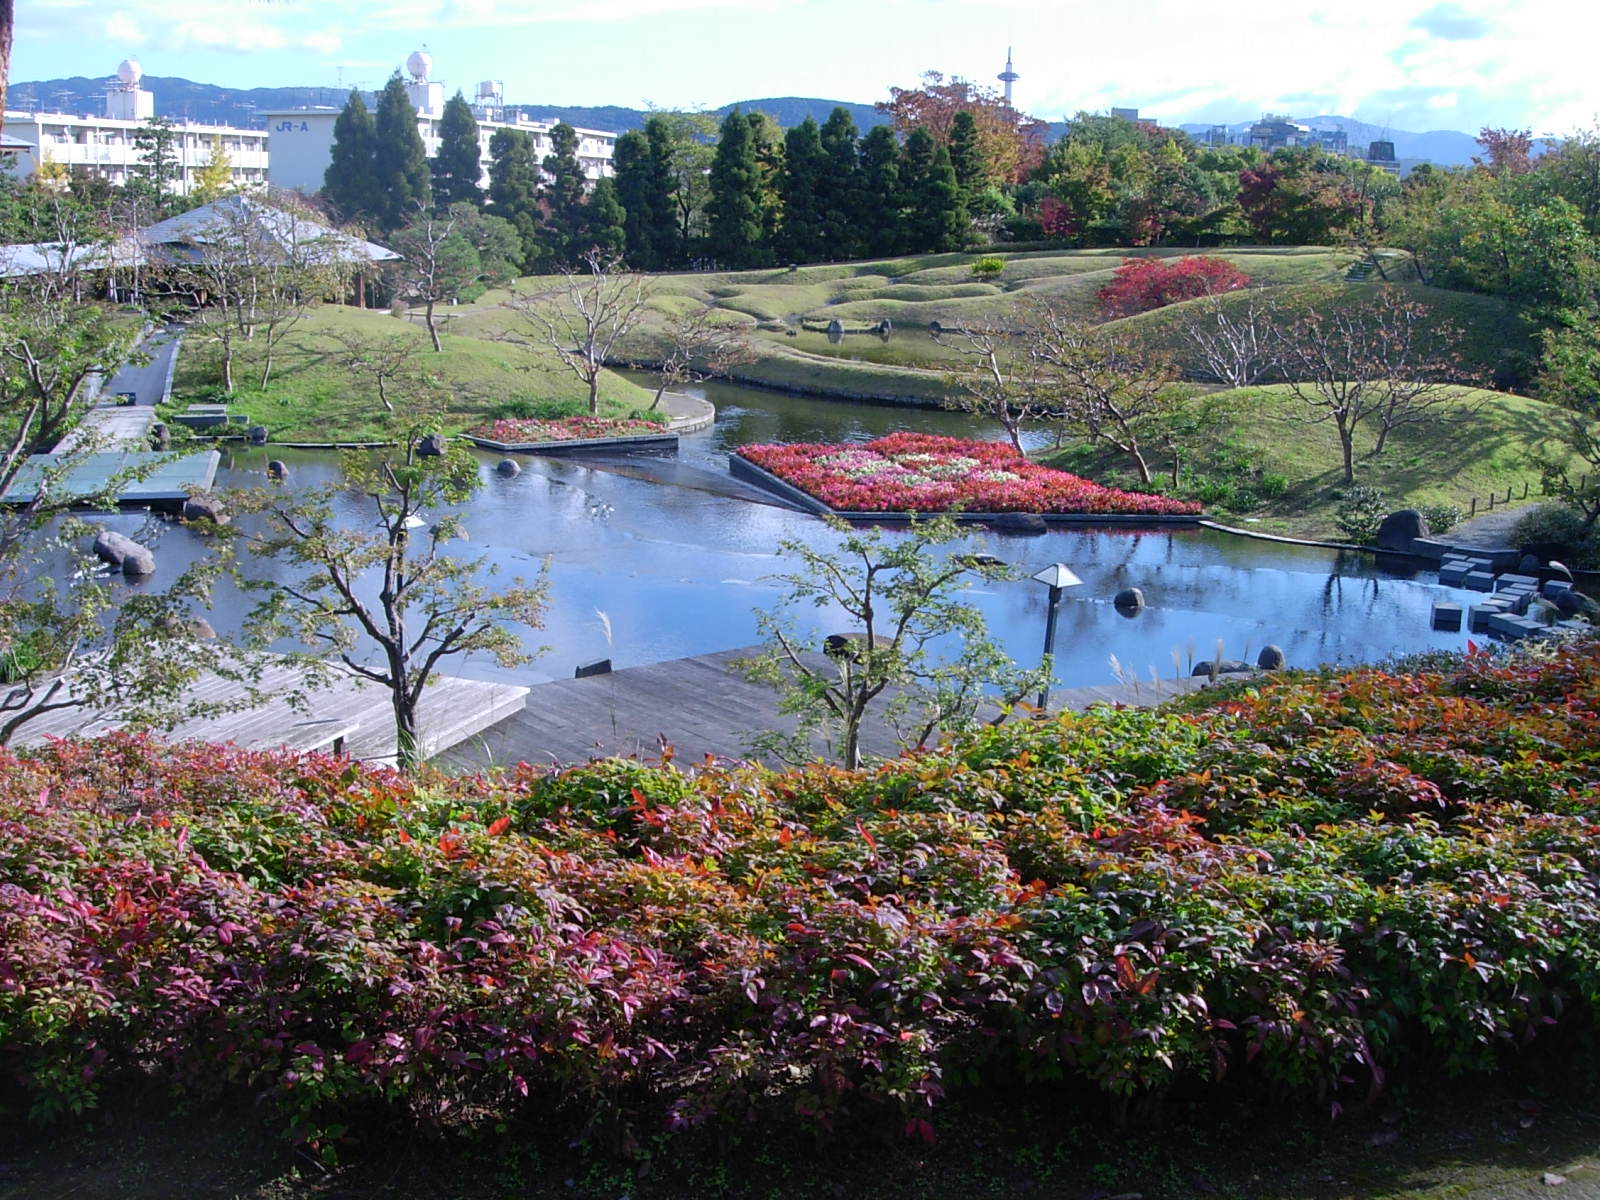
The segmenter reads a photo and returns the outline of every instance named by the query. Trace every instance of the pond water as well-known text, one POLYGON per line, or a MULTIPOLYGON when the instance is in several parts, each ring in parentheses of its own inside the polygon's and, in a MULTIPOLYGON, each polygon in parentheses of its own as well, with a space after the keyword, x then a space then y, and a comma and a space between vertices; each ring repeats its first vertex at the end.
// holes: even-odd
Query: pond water
MULTIPOLYGON (((683 438, 679 458, 623 457, 583 461, 522 455, 523 473, 507 480, 491 471, 499 455, 481 455, 484 486, 463 511, 471 541, 461 552, 484 556, 506 576, 531 576, 549 559, 550 605, 544 629, 527 635, 529 647, 549 647, 533 664, 507 672, 486 661, 450 662, 448 673, 528 683, 570 677, 577 664, 608 657, 620 668, 749 645, 758 640, 754 613, 780 598, 771 576, 787 565, 778 548, 786 538, 826 547, 838 537, 815 517, 727 494, 727 450, 755 441, 863 440, 902 428, 998 439, 998 427, 967 414, 850 404, 715 384, 703 391, 719 408, 715 428, 683 438)), ((1064 594, 1057 640, 1057 678, 1062 687, 1114 683, 1113 660, 1143 679, 1211 659, 1220 640, 1225 657, 1251 659, 1269 642, 1283 648, 1291 665, 1364 661, 1427 648, 1461 648, 1465 635, 1430 630, 1430 602, 1441 595, 1469 602, 1473 595, 1438 586, 1432 573, 1380 569, 1369 556, 1253 540, 1197 529, 1131 530, 1119 528, 1067 528, 1032 538, 975 531, 958 549, 988 552, 1018 567, 1024 580, 972 589, 997 641, 1018 661, 1036 661, 1042 644, 1048 590, 1025 577, 1053 562, 1067 563, 1084 583, 1064 594), (1116 611, 1111 597, 1128 585, 1142 588, 1149 606, 1131 618, 1116 611)), ((267 458, 282 457, 291 468, 290 487, 321 483, 337 470, 333 455, 265 448, 228 453, 218 486, 262 486, 267 458)), ((198 537, 174 526, 161 538, 157 584, 197 550, 198 537)), ((212 621, 225 632, 237 626, 242 602, 225 594, 212 621)), ((818 636, 841 629, 840 617, 811 613, 818 636)), ((248 569, 266 579, 284 570, 279 564, 258 563, 248 569)), ((343 502, 350 520, 373 520, 352 500, 343 502)), ((111 521, 130 530, 138 520, 129 513, 111 521)))

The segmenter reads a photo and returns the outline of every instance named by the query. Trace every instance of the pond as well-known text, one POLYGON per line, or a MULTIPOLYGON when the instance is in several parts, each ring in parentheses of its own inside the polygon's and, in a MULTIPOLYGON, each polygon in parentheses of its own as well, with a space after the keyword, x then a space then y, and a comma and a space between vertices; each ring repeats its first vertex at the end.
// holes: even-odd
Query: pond
MULTIPOLYGON (((549 647, 532 665, 507 672, 486 661, 450 662, 449 673, 527 683, 570 677, 578 664, 608 657, 620 668, 750 645, 757 640, 755 613, 780 598, 771 576, 785 567, 779 544, 789 538, 822 548, 838 538, 815 517, 740 497, 726 475, 727 450, 753 441, 864 440, 902 428, 998 439, 998 427, 967 414, 858 405, 712 383, 702 390, 719 409, 715 427, 683 438, 677 459, 641 456, 577 460, 521 456, 522 474, 508 480, 492 472, 497 455, 481 455, 484 486, 463 511, 471 541, 462 552, 483 555, 505 575, 530 577, 549 558, 550 604, 544 629, 527 635, 527 644, 549 647)), ((1084 583, 1064 593, 1057 644, 1057 679, 1065 687, 1115 682, 1113 662, 1145 679, 1211 660, 1220 641, 1224 657, 1251 659, 1269 642, 1283 648, 1291 665, 1365 661, 1428 648, 1462 648, 1465 635, 1430 630, 1430 602, 1443 596, 1470 603, 1474 594, 1438 586, 1433 573, 1381 570, 1369 556, 1247 539, 1195 528, 1135 531, 1122 527, 1061 529, 1036 538, 975 531, 959 549, 991 553, 1021 570, 1023 581, 975 587, 972 594, 997 641, 1018 661, 1037 661, 1043 637, 1048 591, 1025 577, 1053 562, 1067 563, 1084 583), (1148 607, 1130 618, 1115 610, 1111 597, 1129 585, 1143 589, 1148 607)), ((220 487, 263 485, 267 458, 285 458, 296 488, 323 482, 336 471, 333 455, 268 448, 230 451, 217 481, 220 487)), ((158 583, 195 551, 199 538, 175 527, 161 539, 158 583)), ((225 632, 238 625, 240 601, 224 595, 212 622, 225 632)), ((813 613, 818 636, 841 628, 840 617, 813 613)), ((248 569, 265 578, 283 568, 263 562, 248 569)), ((373 520, 349 500, 349 519, 373 520)), ((137 518, 123 514, 114 523, 131 529, 137 518)))

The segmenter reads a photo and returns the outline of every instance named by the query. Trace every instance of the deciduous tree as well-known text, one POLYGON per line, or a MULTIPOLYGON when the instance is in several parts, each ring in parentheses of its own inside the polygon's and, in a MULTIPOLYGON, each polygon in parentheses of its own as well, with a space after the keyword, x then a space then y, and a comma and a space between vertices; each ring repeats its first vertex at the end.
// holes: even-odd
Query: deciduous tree
POLYGON ((1226 260, 1210 256, 1196 255, 1174 259, 1152 258, 1126 258, 1114 273, 1111 282, 1097 292, 1096 297, 1104 312, 1111 317, 1127 316, 1195 298, 1245 288, 1250 277, 1226 260))
POLYGON ((671 388, 726 375, 733 367, 754 361, 755 353, 743 326, 728 320, 726 314, 709 305, 669 317, 663 331, 665 351, 659 366, 659 383, 649 408, 654 411, 660 404, 664 393, 671 388))

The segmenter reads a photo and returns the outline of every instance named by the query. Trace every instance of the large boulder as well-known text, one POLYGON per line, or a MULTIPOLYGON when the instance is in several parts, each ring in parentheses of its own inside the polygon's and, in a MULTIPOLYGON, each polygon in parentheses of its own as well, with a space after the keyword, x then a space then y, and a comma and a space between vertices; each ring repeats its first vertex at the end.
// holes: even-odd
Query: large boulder
POLYGON ((440 457, 444 455, 446 447, 446 440, 442 434, 432 433, 426 435, 419 440, 416 447, 416 454, 421 457, 440 457))
POLYGON ((149 549, 120 533, 103 528, 96 536, 93 548, 96 557, 123 571, 126 576, 141 577, 153 574, 155 570, 155 557, 149 549))
POLYGON ((1042 535, 1048 531, 1048 525, 1040 514, 1016 512, 998 514, 987 523, 995 532, 1025 535, 1042 535))
POLYGON ((288 477, 289 471, 284 460, 274 459, 268 462, 266 466, 266 473, 268 478, 277 481, 283 481, 288 477))
POLYGON ((1379 549, 1403 553, 1410 553, 1414 539, 1428 537, 1429 531, 1426 520, 1417 509, 1404 509, 1388 514, 1383 520, 1376 535, 1376 544, 1379 549))
POLYGON ((153 450, 164 451, 171 447, 172 440, 169 427, 163 422, 155 422, 149 430, 149 441, 153 450))
POLYGON ((253 425, 248 428, 246 436, 250 443, 256 445, 263 445, 268 441, 269 433, 268 429, 262 425, 253 425))
POLYGON ((518 476, 522 469, 520 465, 516 460, 509 458, 503 458, 496 465, 495 471, 500 477, 510 478, 518 476))
POLYGON ((1265 645, 1258 655, 1257 668, 1261 670, 1283 670, 1286 665, 1286 657, 1282 648, 1274 644, 1265 645))
POLYGON ((190 497, 185 501, 182 510, 182 519, 186 522, 203 520, 219 525, 227 525, 230 518, 219 497, 211 494, 201 493, 190 497))
POLYGON ((1190 674, 1194 677, 1208 676, 1214 674, 1247 673, 1253 670, 1250 664, 1241 660, 1222 659, 1197 663, 1190 674))
POLYGON ((1136 612, 1143 609, 1146 603, 1144 595, 1141 589, 1136 587, 1128 587, 1117 592, 1114 598, 1114 606, 1120 612, 1136 612))

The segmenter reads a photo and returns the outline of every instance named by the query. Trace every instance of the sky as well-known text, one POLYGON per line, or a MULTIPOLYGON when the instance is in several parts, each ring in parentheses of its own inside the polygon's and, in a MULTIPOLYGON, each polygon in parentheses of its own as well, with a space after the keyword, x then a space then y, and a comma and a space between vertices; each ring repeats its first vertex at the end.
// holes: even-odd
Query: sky
POLYGON ((471 95, 477 80, 502 79, 507 101, 530 104, 714 107, 736 100, 793 95, 871 103, 935 70, 995 87, 1009 44, 1014 46, 1017 109, 1050 120, 1121 105, 1168 123, 1250 121, 1265 112, 1344 115, 1408 131, 1518 126, 1554 136, 1595 125, 1600 111, 1600 73, 1591 65, 1600 36, 1600 6, 1586 0, 1323 0, 1300 6, 1247 0, 1078 0, 562 0, 62 0, 17 0, 11 80, 109 76, 127 55, 139 59, 145 72, 238 88, 269 86, 375 87, 423 45, 434 57, 433 79, 471 95))

